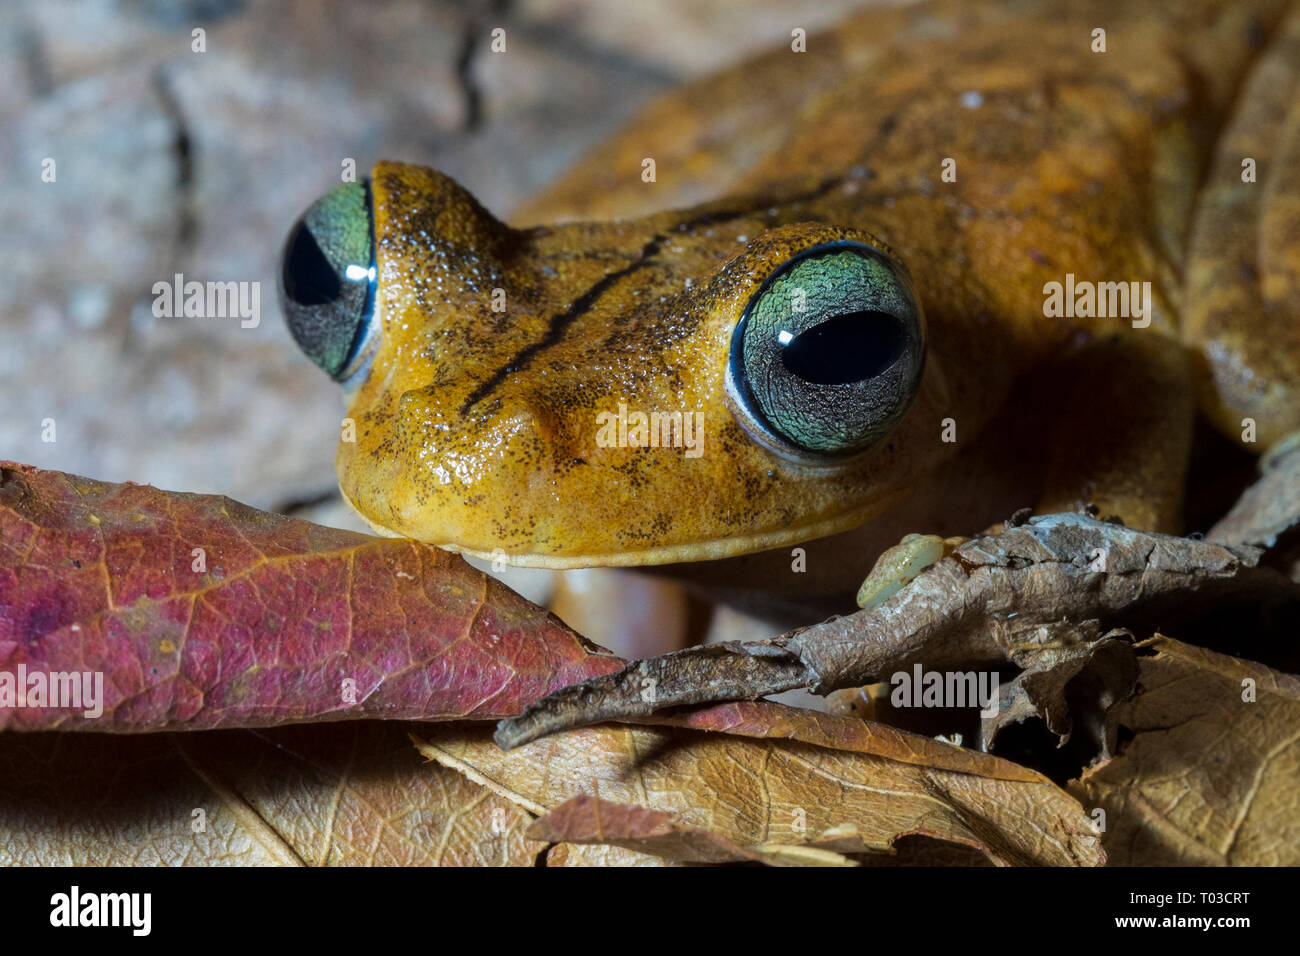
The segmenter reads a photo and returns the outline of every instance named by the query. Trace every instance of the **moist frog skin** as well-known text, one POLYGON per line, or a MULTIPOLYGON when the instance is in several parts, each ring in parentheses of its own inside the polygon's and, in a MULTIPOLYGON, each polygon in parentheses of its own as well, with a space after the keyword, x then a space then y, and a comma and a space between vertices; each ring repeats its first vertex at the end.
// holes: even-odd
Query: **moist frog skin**
MULTIPOLYGON (((1300 7, 1284 2, 1154 4, 1132 12, 1078 3, 1032 2, 994 6, 938 3, 865 12, 809 42, 816 56, 780 49, 663 98, 506 224, 446 175, 420 166, 381 160, 363 181, 338 186, 307 212, 286 241, 281 293, 291 330, 308 356, 343 384, 356 439, 340 442, 336 464, 343 495, 375 530, 515 564, 553 568, 713 561, 832 540, 895 514, 940 475, 947 481, 995 444, 1020 500, 1046 512, 1087 506, 1136 526, 1177 531, 1194 415, 1240 441, 1247 418, 1259 452, 1300 427, 1299 122, 1300 7), (624 409, 660 424, 689 413, 702 430, 703 453, 690 457, 677 442, 598 442, 601 418, 624 409), (1047 308, 1047 289, 1077 280, 1149 290, 1144 309, 1047 308), (1258 159, 1260 182, 1242 182, 1241 157, 1258 159), (643 158, 656 160, 656 183, 641 180, 643 158), (1099 23, 1112 41, 1095 52, 1099 23)), ((968 499, 950 502, 972 529, 968 499)))

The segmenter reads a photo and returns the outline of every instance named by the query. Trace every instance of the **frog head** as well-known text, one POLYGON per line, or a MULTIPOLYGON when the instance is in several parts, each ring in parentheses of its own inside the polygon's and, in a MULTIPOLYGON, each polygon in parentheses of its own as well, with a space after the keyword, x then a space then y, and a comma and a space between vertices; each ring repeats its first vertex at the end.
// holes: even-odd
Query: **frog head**
POLYGON ((549 567, 656 564, 721 558, 815 538, 857 526, 891 505, 942 448, 935 436, 943 405, 926 361, 926 323, 906 268, 880 239, 860 229, 801 219, 799 203, 752 196, 625 221, 514 229, 499 221, 449 177, 423 167, 380 161, 367 180, 343 185, 316 202, 292 229, 284 253, 280 294, 290 329, 303 351, 343 386, 350 406, 336 460, 341 492, 375 530, 518 565, 549 567))

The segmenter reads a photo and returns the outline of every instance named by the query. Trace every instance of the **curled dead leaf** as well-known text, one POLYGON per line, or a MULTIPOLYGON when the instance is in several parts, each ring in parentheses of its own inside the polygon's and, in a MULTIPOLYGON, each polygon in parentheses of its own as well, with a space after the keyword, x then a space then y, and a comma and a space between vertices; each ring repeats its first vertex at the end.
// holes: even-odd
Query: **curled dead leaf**
POLYGON ((411 749, 403 723, 364 721, 256 730, 232 730, 187 734, 94 735, 86 734, 0 734, 0 866, 115 866, 138 865, 336 866, 343 865, 426 866, 533 866, 547 845, 525 836, 533 816, 449 769, 423 766, 411 749))
POLYGON ((1111 735, 1123 734, 1118 755, 1087 770, 1070 788, 1086 808, 1104 810, 1105 830, 1103 841, 1117 865, 1247 865, 1292 866, 1300 864, 1300 803, 1296 790, 1300 760, 1300 678, 1254 663, 1158 636, 1145 645, 1150 655, 1139 657, 1141 693, 1109 710, 1107 721, 1111 735))
MULTIPOLYGON (((999 864, 1101 865, 1100 841, 1077 803, 1044 777, 1016 767, 1015 774, 1030 779, 1007 779, 1006 762, 975 753, 969 756, 981 768, 962 772, 774 736, 750 736, 644 726, 599 726, 567 731, 504 753, 483 730, 465 724, 430 728, 413 737, 421 754, 541 817, 578 796, 670 814, 672 818, 619 811, 618 825, 592 821, 593 803, 574 804, 553 830, 532 831, 571 842, 615 835, 618 845, 677 859, 731 853, 731 860, 762 858, 765 863, 812 859, 803 849, 871 854, 889 853, 898 840, 915 835, 972 847, 999 864)), ((766 718, 779 726, 781 705, 773 704, 766 718)))
POLYGON ((1224 602, 1257 603, 1297 600, 1297 586, 1272 569, 1256 567, 1260 550, 1130 529, 1074 513, 1034 517, 1026 523, 965 542, 878 605, 764 642, 704 645, 629 664, 625 668, 558 691, 499 724, 496 739, 506 749, 558 730, 604 720, 642 717, 672 706, 759 697, 803 686, 819 692, 873 683, 919 664, 933 671, 1008 664, 1024 670, 1045 670, 1062 661, 1061 621, 1093 627, 1098 634, 1117 626, 1141 630, 1183 621, 1224 602))

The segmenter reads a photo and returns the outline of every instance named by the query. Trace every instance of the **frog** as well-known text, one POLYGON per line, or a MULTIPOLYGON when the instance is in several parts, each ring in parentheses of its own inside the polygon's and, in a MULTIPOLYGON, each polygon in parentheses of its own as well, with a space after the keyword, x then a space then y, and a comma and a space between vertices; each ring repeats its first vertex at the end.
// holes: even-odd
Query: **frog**
POLYGON ((450 176, 420 165, 381 159, 366 176, 328 191, 290 229, 280 270, 281 304, 298 347, 343 388, 348 413, 335 460, 341 494, 372 529, 504 564, 539 568, 640 567, 781 607, 853 594, 873 556, 908 532, 969 533, 1026 505, 1041 513, 1083 509, 1148 530, 1179 531, 1193 429, 1198 417, 1249 451, 1262 452, 1300 429, 1300 7, 1289 0, 1166 0, 1140 5, 1032 0, 993 4, 931 0, 908 7, 865 9, 836 26, 686 85, 654 102, 504 223, 450 176))

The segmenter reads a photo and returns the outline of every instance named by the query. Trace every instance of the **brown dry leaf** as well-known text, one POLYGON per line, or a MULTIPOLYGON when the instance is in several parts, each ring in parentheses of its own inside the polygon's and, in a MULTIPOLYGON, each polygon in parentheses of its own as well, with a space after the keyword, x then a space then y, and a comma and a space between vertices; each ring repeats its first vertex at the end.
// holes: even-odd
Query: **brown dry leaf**
POLYGON ((498 726, 497 741, 509 748, 560 729, 612 719, 641 717, 672 706, 759 697, 804 686, 819 693, 877 682, 919 664, 929 670, 962 670, 974 664, 1010 663, 1023 670, 1051 667, 1063 658, 1057 626, 1063 619, 1077 625, 1096 622, 1097 633, 1117 627, 1143 631, 1184 621, 1228 602, 1296 601, 1297 586, 1272 569, 1256 567, 1260 550, 1129 529, 1076 514, 1053 514, 965 542, 877 606, 761 642, 704 645, 629 664, 626 668, 554 692, 498 726))
POLYGON ((578 794, 560 804, 528 827, 528 837, 550 843, 612 845, 631 850, 648 852, 669 859, 693 862, 719 863, 740 860, 759 860, 758 855, 738 846, 719 834, 700 828, 679 824, 671 813, 639 806, 615 803, 585 794, 578 794))
POLYGON ((1122 726, 1134 734, 1113 758, 1085 772, 1069 789, 1088 807, 1105 809, 1105 846, 1112 863, 1123 865, 1300 865, 1300 800, 1295 785, 1300 776, 1300 678, 1256 664, 1159 636, 1145 644, 1155 655, 1139 657, 1141 693, 1111 709, 1107 722, 1113 734, 1122 726), (1252 682, 1256 701, 1244 700, 1247 682, 1252 682))
POLYGON ((690 865, 606 844, 588 844, 562 843, 551 847, 546 856, 546 866, 551 867, 675 867, 690 865))
MULTIPOLYGON (((452 727, 427 726, 415 740, 422 754, 540 816, 580 794, 672 815, 672 825, 708 831, 717 838, 772 862, 794 862, 801 850, 814 849, 828 831, 837 841, 835 852, 885 853, 897 839, 914 833, 977 848, 1001 864, 1099 865, 1104 860, 1097 837, 1077 803, 1044 777, 1028 782, 929 768, 880 757, 780 739, 761 739, 677 729, 634 726, 584 728, 548 737, 507 753, 500 750, 487 731, 463 724, 452 727), (846 827, 853 827, 852 840, 845 842, 846 827)), ((636 848, 671 855, 684 852, 659 843, 636 848)), ((752 859, 737 852, 731 859, 752 859)))
POLYGON ((0 865, 533 865, 546 846, 524 836, 532 815, 451 770, 422 766, 399 723, 359 722, 268 730, 122 736, 45 733, 0 735, 0 865))
POLYGON ((874 855, 857 857, 865 866, 879 867, 991 867, 995 865, 989 858, 970 847, 920 836, 904 837, 895 844, 895 855, 874 855))
POLYGON ((1138 670, 1129 642, 1131 635, 1119 630, 1098 636, 1095 621, 1079 626, 1061 622, 1048 627, 1056 645, 1056 654, 1040 656, 1032 666, 1001 687, 999 707, 994 717, 981 717, 979 749, 987 751, 992 748, 999 732, 1012 725, 1037 716, 1057 738, 1059 746, 1064 746, 1075 732, 1077 716, 1089 734, 1095 753, 1110 757, 1104 734, 1099 732, 1109 707, 1130 694, 1136 682, 1138 670))
POLYGON ((673 814, 634 805, 615 803, 580 793, 566 801, 532 824, 527 833, 529 837, 550 842, 568 841, 575 844, 615 846, 630 850, 650 852, 674 861, 712 863, 741 861, 766 862, 776 865, 853 865, 852 861, 833 851, 805 846, 773 845, 751 848, 740 847, 720 834, 708 830, 679 823, 673 814))
MULTIPOLYGON (((546 854, 546 865, 558 867, 683 867, 704 865, 668 859, 610 844, 559 843, 552 847, 546 854)), ((874 865, 938 865, 991 866, 989 859, 974 849, 938 841, 926 841, 930 845, 954 852, 941 852, 931 849, 920 855, 906 848, 903 856, 872 854, 869 861, 874 865)), ((778 861, 776 852, 765 858, 764 862, 789 862, 793 865, 850 865, 855 860, 836 854, 818 855, 815 848, 788 847, 780 849, 780 853, 789 855, 778 861), (794 854, 801 850, 805 852, 802 859, 794 860, 794 854)))
POLYGON ((1296 538, 1300 525, 1300 433, 1295 433, 1271 450, 1260 463, 1261 476, 1241 497, 1228 514, 1211 529, 1208 539, 1230 545, 1252 545, 1268 549, 1268 563, 1284 570, 1294 580, 1300 580, 1300 539, 1296 538))
POLYGON ((659 714, 642 720, 645 724, 680 727, 720 732, 747 737, 794 740, 832 749, 869 754, 923 767, 978 774, 989 778, 1033 782, 1043 779, 1038 773, 1013 762, 879 723, 854 717, 827 714, 768 701, 739 701, 692 710, 659 714))

